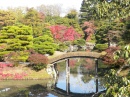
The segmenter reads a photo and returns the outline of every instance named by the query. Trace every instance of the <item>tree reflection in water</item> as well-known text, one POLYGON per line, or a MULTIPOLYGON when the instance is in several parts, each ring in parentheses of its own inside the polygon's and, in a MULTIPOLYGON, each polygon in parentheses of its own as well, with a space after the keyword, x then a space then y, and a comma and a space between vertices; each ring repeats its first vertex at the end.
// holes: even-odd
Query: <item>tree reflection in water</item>
MULTIPOLYGON (((65 66, 62 65, 66 64, 64 62, 62 63, 64 64, 60 63, 56 66, 58 66, 59 76, 58 75, 57 79, 41 80, 40 81, 40 82, 37 80, 36 79, 34 84, 29 85, 27 85, 31 83, 31 79, 30 81, 28 80, 24 82, 22 80, 21 82, 18 86, 17 81, 11 82, 10 81, 10 85, 6 85, 7 82, 6 81, 2 83, 1 81, 0 86, 0 91, 4 89, 5 88, 10 88, 10 90, 4 92, 0 92, 0 97, 67 97, 65 96, 72 97, 90 97, 95 94, 95 93, 104 91, 106 89, 103 87, 104 81, 105 80, 101 79, 94 78, 95 76, 95 70, 94 72, 95 67, 94 65, 90 66, 92 68, 88 68, 90 61, 87 64, 86 59, 84 60, 74 59, 73 63, 75 62, 75 66, 74 63, 73 65, 70 69, 70 77, 69 84, 67 88, 69 89, 69 95, 67 95, 66 88, 66 79, 65 66), (2 86, 3 83, 5 83, 5 86, 2 86), (13 83, 15 84, 12 84, 13 83)), ((19 80, 18 82, 20 82, 19 80)))

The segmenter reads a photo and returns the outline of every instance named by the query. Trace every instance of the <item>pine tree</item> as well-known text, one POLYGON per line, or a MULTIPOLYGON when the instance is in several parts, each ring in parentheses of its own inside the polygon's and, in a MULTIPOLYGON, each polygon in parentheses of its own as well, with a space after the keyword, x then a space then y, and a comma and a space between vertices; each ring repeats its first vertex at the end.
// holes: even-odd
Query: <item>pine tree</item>
POLYGON ((32 27, 33 32, 33 36, 36 37, 40 36, 42 33, 42 32, 44 25, 44 14, 39 12, 33 8, 31 8, 27 10, 27 13, 26 13, 24 18, 23 19, 22 23, 28 26, 32 27))
POLYGON ((0 55, 1 57, 6 54, 8 54, 12 52, 22 52, 24 51, 32 48, 33 43, 32 28, 28 26, 22 25, 18 25, 16 26, 9 26, 3 27, 3 28, 0 32, 0 55))
POLYGON ((80 18, 79 20, 80 24, 81 24, 85 22, 86 21, 92 20, 96 18, 95 15, 96 17, 95 13, 96 13, 95 5, 97 4, 96 0, 83 0, 81 5, 80 12, 80 16, 79 14, 80 18))
POLYGON ((81 25, 84 21, 93 20, 110 20, 112 21, 116 19, 126 18, 130 16, 130 5, 129 7, 130 3, 130 0, 83 0, 82 5, 81 3, 80 17, 80 21, 79 21, 81 25))

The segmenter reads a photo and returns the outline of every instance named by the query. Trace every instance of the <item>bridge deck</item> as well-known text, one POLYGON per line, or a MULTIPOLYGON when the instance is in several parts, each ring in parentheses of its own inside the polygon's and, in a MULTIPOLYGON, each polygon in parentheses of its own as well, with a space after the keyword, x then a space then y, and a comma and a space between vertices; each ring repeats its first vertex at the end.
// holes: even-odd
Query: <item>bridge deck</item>
POLYGON ((59 56, 50 57, 48 63, 48 64, 57 62, 58 61, 68 58, 82 57, 91 58, 99 58, 103 55, 105 54, 101 53, 93 52, 89 52, 81 51, 83 52, 79 51, 81 52, 70 52, 58 55, 59 56))

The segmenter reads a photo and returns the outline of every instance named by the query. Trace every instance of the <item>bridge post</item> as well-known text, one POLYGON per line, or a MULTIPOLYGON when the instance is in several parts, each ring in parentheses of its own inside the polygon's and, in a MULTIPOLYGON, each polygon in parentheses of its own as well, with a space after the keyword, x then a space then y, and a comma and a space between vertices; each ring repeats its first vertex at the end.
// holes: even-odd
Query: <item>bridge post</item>
POLYGON ((96 94, 98 91, 98 59, 95 59, 95 72, 96 84, 96 94))
POLYGON ((54 65, 54 67, 56 74, 56 78, 58 74, 57 64, 56 62, 54 65))
POLYGON ((70 81, 69 83, 70 76, 70 72, 69 59, 67 59, 66 62, 66 89, 67 95, 69 95, 70 89, 70 81))
POLYGON ((96 78, 96 93, 98 93, 98 78, 96 78))
POLYGON ((95 59, 95 72, 97 78, 98 76, 98 59, 95 59))

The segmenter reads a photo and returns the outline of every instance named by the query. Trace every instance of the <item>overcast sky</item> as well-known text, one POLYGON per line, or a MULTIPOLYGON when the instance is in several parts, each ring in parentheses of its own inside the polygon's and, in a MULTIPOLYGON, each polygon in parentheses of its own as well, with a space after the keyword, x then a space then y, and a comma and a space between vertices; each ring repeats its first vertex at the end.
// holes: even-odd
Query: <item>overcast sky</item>
POLYGON ((68 10, 70 8, 74 8, 78 10, 78 12, 81 6, 82 0, 0 0, 0 9, 6 9, 8 7, 17 7, 21 6, 26 7, 35 7, 43 4, 46 5, 60 4, 61 6, 64 10, 68 10))

